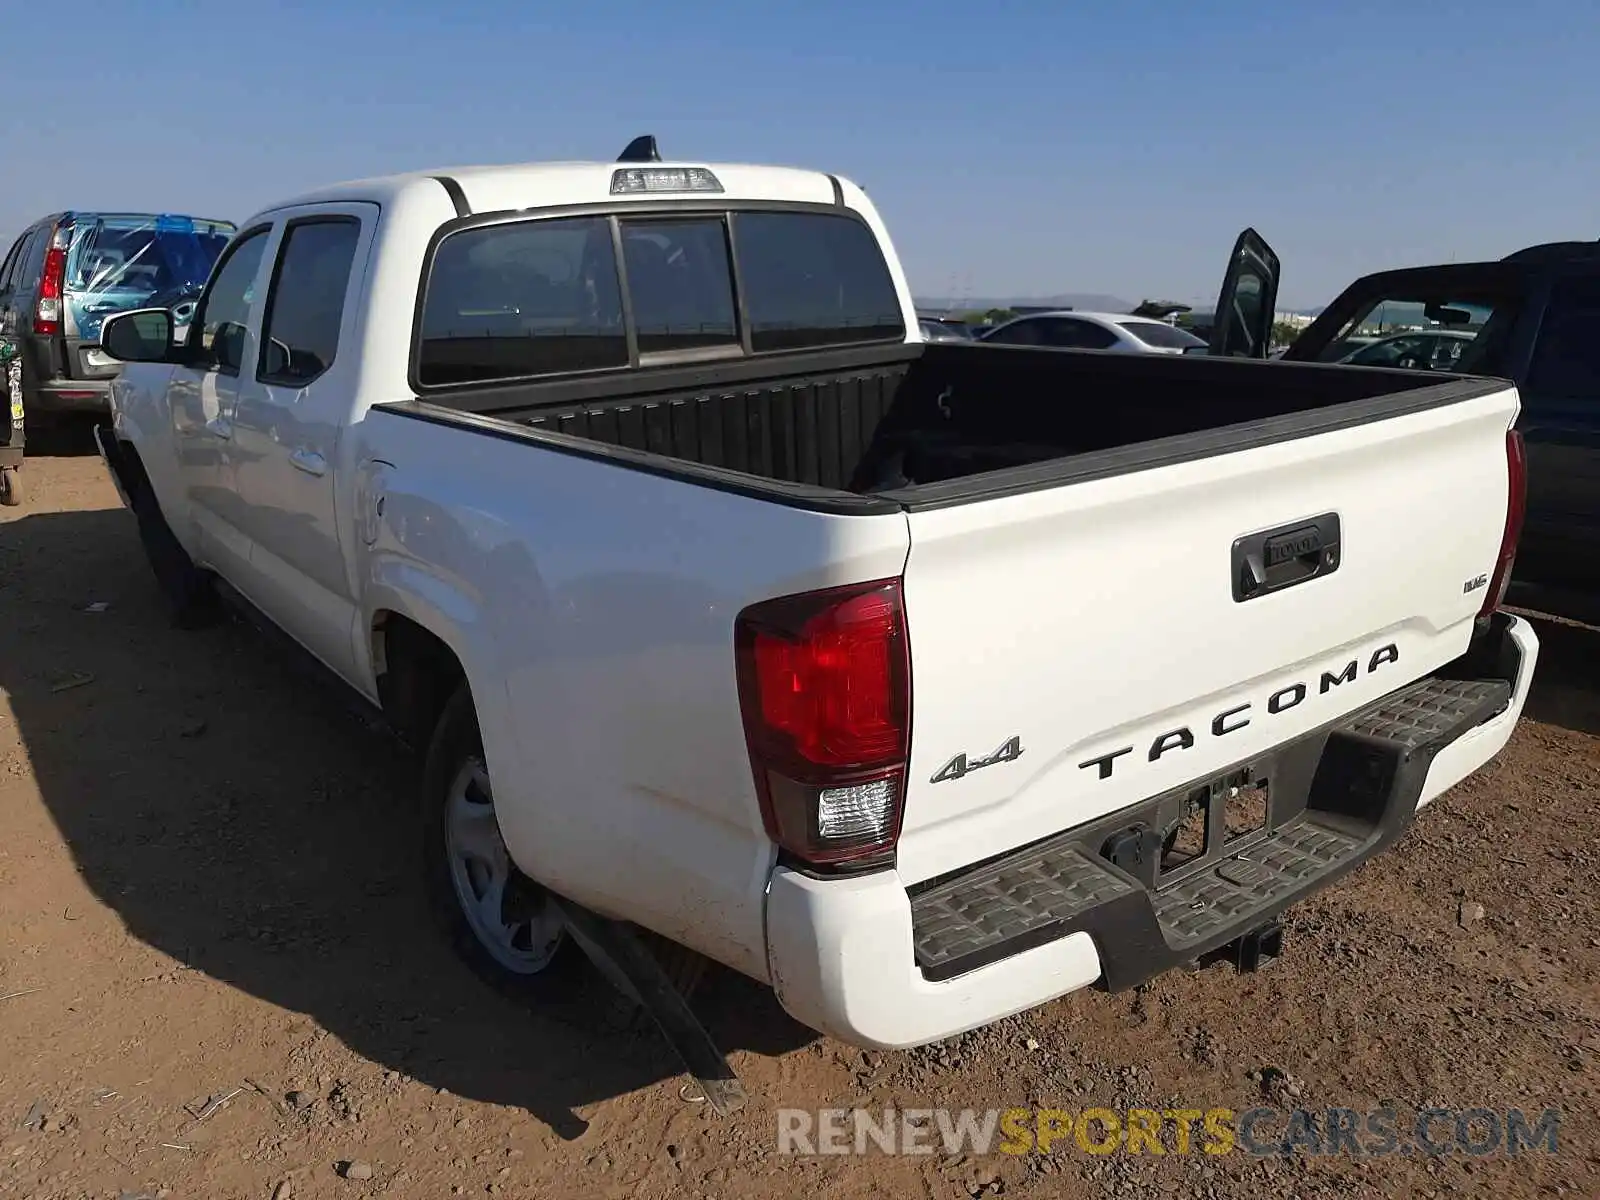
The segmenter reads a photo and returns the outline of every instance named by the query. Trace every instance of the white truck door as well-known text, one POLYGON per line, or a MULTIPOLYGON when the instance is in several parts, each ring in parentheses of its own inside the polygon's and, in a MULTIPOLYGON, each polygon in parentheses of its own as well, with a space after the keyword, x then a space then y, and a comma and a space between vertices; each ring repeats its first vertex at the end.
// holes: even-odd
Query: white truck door
POLYGON ((262 321, 259 353, 242 374, 234 435, 238 460, 236 479, 251 556, 250 574, 265 612, 323 662, 350 681, 356 676, 351 626, 357 611, 348 577, 345 540, 354 533, 349 512, 340 520, 335 462, 341 431, 351 412, 359 375, 357 326, 367 258, 379 210, 376 205, 353 203, 287 211, 272 265, 262 321))
POLYGON ((179 473, 198 537, 198 556, 236 585, 247 568, 249 544, 241 525, 240 507, 234 487, 233 436, 242 365, 252 359, 256 338, 252 315, 264 290, 259 281, 272 231, 270 224, 245 231, 226 249, 196 307, 189 334, 190 361, 173 369, 168 394, 179 473))

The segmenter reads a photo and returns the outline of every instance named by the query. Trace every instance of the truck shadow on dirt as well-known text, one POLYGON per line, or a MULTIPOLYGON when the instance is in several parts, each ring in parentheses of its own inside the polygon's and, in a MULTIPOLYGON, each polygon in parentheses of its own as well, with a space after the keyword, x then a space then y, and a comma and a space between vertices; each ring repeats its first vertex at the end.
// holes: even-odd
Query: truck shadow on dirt
POLYGON ((93 432, 96 424, 103 422, 105 418, 90 414, 71 413, 52 415, 48 420, 28 425, 25 448, 27 454, 37 456, 68 457, 81 457, 98 454, 93 432))
MULTIPOLYGON (((166 620, 126 511, 25 514, 0 526, 0 670, 41 795, 87 884, 137 938, 180 963, 281 1008, 306 1014, 366 1059, 462 1097, 526 1108, 568 1139, 585 1128, 573 1109, 680 1076, 681 1068, 650 1025, 626 1011, 600 981, 560 1008, 534 1010, 493 993, 461 967, 433 931, 420 877, 414 759, 236 622, 195 634, 178 632, 166 620)), ((694 1005, 723 1050, 779 1055, 816 1038, 784 1014, 769 990, 713 967, 695 992, 694 1005)), ((184 1016, 170 1015, 176 1037, 184 1016)))

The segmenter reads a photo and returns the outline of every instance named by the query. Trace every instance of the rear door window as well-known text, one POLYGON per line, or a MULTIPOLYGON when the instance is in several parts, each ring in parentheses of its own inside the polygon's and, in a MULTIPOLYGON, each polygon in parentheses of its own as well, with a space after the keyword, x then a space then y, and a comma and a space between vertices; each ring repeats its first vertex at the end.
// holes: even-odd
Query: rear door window
POLYGON ((353 260, 362 228, 356 218, 314 218, 289 224, 286 230, 268 297, 257 376, 260 381, 280 386, 305 387, 329 369, 336 355, 353 260))
POLYGON ((1051 346, 1065 348, 1104 349, 1114 345, 1117 339, 1114 333, 1094 323, 1073 318, 1052 318, 1047 322, 1046 343, 1051 346))
POLYGON ((1168 349, 1184 349, 1199 348, 1207 345, 1204 341, 1187 331, 1160 321, 1125 321, 1118 324, 1139 341, 1154 347, 1168 349))
POLYGON ((992 343, 1027 346, 1034 346, 1045 344, 1041 335, 1041 323, 1037 320, 1030 319, 1015 322, 997 330, 984 340, 992 343))
POLYGON ((735 242, 753 351, 762 352, 903 339, 906 331, 898 294, 883 254, 871 230, 863 222, 844 215, 792 212, 739 212, 734 217, 735 242))

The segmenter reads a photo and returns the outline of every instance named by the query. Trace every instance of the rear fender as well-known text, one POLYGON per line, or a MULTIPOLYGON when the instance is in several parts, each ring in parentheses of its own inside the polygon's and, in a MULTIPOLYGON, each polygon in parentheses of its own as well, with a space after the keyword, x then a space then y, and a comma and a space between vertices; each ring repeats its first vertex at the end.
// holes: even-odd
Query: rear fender
MULTIPOLYGON (((483 567, 451 561, 451 552, 471 551, 476 542, 461 529, 452 514, 430 501, 399 489, 385 493, 382 519, 373 527, 373 544, 360 546, 357 557, 362 610, 355 630, 355 656, 367 693, 376 697, 378 664, 375 660, 372 634, 378 613, 386 611, 405 617, 440 640, 457 659, 471 691, 490 772, 504 779, 525 776, 512 724, 504 671, 499 668, 494 623, 484 609, 484 598, 468 581, 483 567)), ((535 864, 518 862, 529 875, 536 875, 535 864)))

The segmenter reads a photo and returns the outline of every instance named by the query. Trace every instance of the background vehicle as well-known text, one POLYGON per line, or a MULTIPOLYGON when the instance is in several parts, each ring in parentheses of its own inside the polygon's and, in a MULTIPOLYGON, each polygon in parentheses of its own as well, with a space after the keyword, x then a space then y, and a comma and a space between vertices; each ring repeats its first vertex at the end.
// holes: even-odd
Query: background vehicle
POLYGON ((0 263, 0 321, 9 318, 22 347, 25 408, 29 418, 60 411, 108 412, 108 385, 120 368, 98 346, 101 322, 110 314, 153 305, 172 309, 181 326, 220 251, 236 229, 232 223, 167 214, 134 214, 73 211, 54 214, 35 222, 16 239, 0 263))
POLYGON ((640 926, 767 983, 801 1022, 866 1046, 936 1041, 1098 981, 1120 989, 1227 945, 1252 962, 1271 947, 1280 910, 1393 842, 1419 807, 1499 752, 1522 710, 1538 644, 1527 624, 1494 611, 1515 544, 1520 481, 1511 387, 1407 372, 1252 362, 1269 344, 1277 257, 1248 230, 1228 261, 1214 355, 1114 354, 917 339, 912 297, 879 215, 856 184, 818 171, 659 161, 634 147, 623 162, 499 167, 344 184, 269 208, 246 223, 217 265, 181 348, 162 309, 113 317, 104 342, 131 365, 114 385, 114 426, 96 430, 177 617, 199 621, 220 592, 257 611, 427 752, 422 779, 428 875, 447 936, 485 978, 523 991, 552 987, 573 936, 593 944, 588 913, 640 926))
POLYGON ((1162 354, 1182 354, 1187 350, 1204 348, 1206 343, 1195 335, 1162 321, 1122 314, 1073 311, 1067 312, 1049 312, 1022 316, 980 332, 977 336, 981 341, 1003 345, 1036 346, 1162 354))
POLYGON ((1600 242, 1561 242, 1529 247, 1497 261, 1417 267, 1368 275, 1349 285, 1284 355, 1288 361, 1357 361, 1374 347, 1346 356, 1350 333, 1371 322, 1375 314, 1437 320, 1445 327, 1428 335, 1453 340, 1461 349, 1447 361, 1435 356, 1427 365, 1432 369, 1505 378, 1516 383, 1522 404, 1518 421, 1528 460, 1527 512, 1515 580, 1520 591, 1549 591, 1546 601, 1561 609, 1591 611, 1600 585, 1600 242))

